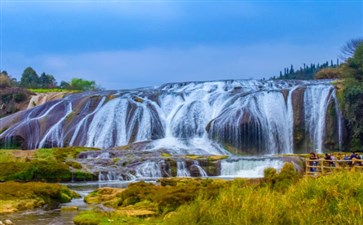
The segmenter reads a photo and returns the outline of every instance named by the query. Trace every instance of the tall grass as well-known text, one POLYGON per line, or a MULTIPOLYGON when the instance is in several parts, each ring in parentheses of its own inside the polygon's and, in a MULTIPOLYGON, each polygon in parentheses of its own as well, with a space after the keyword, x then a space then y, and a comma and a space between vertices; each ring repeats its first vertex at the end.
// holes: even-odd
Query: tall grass
POLYGON ((363 212, 362 208, 363 200, 363 174, 356 172, 341 172, 324 177, 314 178, 305 177, 295 183, 291 183, 286 189, 276 188, 270 185, 248 185, 242 187, 234 184, 221 190, 217 198, 211 199, 207 199, 200 197, 189 204, 183 205, 174 213, 165 219, 165 224, 176 225, 186 224, 191 225, 195 224, 202 225, 206 224, 210 225, 241 224, 363 224, 363 212))

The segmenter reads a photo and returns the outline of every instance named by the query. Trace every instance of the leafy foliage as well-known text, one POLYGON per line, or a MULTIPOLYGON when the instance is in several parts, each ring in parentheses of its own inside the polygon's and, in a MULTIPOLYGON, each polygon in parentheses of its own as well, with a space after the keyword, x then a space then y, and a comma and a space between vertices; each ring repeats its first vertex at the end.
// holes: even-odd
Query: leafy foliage
POLYGON ((0 88, 8 87, 12 87, 19 86, 23 88, 31 89, 35 92, 41 92, 39 93, 50 92, 57 92, 67 90, 78 91, 82 91, 95 90, 99 88, 94 81, 87 80, 79 78, 73 78, 70 82, 62 81, 58 87, 57 82, 54 76, 50 74, 44 72, 39 76, 35 70, 31 67, 27 67, 23 72, 19 83, 14 79, 9 76, 6 71, 0 72, 0 88))
POLYGON ((352 146, 353 147, 358 148, 363 145, 363 80, 363 42, 360 45, 356 47, 353 57, 349 58, 345 64, 342 68, 344 78, 342 83, 344 87, 339 90, 343 93, 338 93, 338 95, 343 96, 343 111, 344 115, 348 122, 349 134, 352 146))
POLYGON ((10 87, 11 86, 11 82, 10 78, 7 74, 2 72, 1 74, 0 72, 0 88, 10 87))
POLYGON ((95 81, 90 81, 78 78, 73 78, 69 84, 70 84, 70 89, 79 90, 83 91, 94 90, 96 89, 96 85, 95 81))

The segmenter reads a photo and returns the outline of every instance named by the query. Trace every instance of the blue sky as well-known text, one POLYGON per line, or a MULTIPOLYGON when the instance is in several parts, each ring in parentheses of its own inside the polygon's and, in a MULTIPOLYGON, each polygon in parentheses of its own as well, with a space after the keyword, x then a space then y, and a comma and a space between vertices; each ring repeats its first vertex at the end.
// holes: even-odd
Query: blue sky
POLYGON ((54 75, 58 81, 64 80, 68 81, 73 77, 94 80, 104 88, 109 89, 131 88, 157 85, 168 82, 200 80, 266 78, 278 74, 283 68, 292 64, 298 68, 304 63, 319 63, 338 58, 340 47, 351 38, 363 37, 363 1, 136 1, 33 1, 1 0, 1 56, 1 69, 6 70, 13 76, 19 78, 25 67, 32 66, 39 74, 43 71, 54 75))

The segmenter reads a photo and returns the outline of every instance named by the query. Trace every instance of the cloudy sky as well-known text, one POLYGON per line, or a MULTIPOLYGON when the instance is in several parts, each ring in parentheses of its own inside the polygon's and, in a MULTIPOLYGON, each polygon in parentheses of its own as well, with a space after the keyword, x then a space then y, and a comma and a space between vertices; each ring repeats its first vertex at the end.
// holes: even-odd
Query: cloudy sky
POLYGON ((19 79, 25 67, 32 66, 38 73, 45 72, 52 74, 59 80, 68 81, 74 77, 94 80, 104 88, 109 89, 131 88, 157 85, 168 82, 201 80, 267 78, 278 74, 283 68, 292 64, 298 68, 304 63, 319 63, 338 58, 340 48, 347 40, 363 36, 363 1, 215 1, 79 1, 55 0, 41 1, 0 0, 1 10, 1 69, 19 79))

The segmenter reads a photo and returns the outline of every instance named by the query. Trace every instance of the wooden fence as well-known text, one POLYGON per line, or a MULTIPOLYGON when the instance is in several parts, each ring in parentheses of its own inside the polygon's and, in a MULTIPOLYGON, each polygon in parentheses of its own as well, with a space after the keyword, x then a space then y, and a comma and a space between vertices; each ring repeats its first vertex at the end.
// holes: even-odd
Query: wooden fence
POLYGON ((343 170, 363 171, 363 160, 356 159, 348 160, 326 160, 322 158, 323 159, 310 160, 312 159, 306 159, 306 169, 305 174, 311 176, 315 176, 326 175, 336 171, 343 170))

